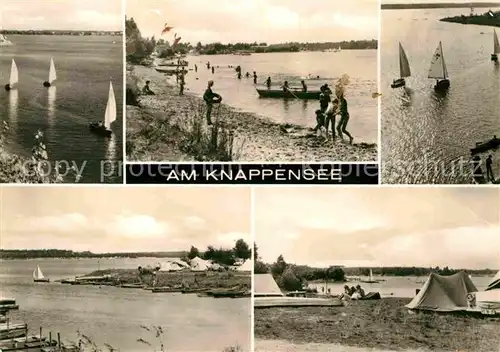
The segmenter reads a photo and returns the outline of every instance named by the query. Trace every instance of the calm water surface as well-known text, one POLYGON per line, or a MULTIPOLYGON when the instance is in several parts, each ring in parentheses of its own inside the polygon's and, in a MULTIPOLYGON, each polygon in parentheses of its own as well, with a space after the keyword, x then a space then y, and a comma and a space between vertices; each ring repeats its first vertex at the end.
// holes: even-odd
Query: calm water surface
MULTIPOLYGON (((448 184, 471 183, 470 149, 477 142, 490 139, 494 135, 500 135, 500 67, 490 61, 493 45, 493 27, 439 22, 440 18, 468 13, 469 9, 428 9, 424 10, 382 10, 383 29, 381 39, 382 133, 383 183, 439 183, 448 184), (433 88, 435 81, 427 78, 431 58, 440 40, 442 42, 444 55, 450 78, 451 86, 446 94, 436 94, 433 88), (399 77, 398 42, 402 44, 408 57, 413 76, 407 79, 407 89, 390 89, 391 80, 399 77), (460 161, 464 165, 462 173, 458 168, 460 161)), ((493 152, 496 173, 500 175, 500 153, 493 152)), ((481 156, 484 161, 487 154, 481 156)))
POLYGON ((338 53, 328 52, 310 52, 253 54, 249 56, 227 55, 203 56, 187 57, 191 69, 197 64, 199 72, 190 71, 186 76, 186 88, 199 95, 203 94, 208 80, 214 80, 214 91, 222 95, 224 102, 241 110, 255 113, 281 123, 287 123, 315 127, 315 110, 319 108, 319 102, 315 101, 272 99, 259 98, 255 88, 263 85, 269 75, 275 87, 279 88, 286 79, 292 87, 300 85, 300 78, 309 74, 326 79, 305 81, 309 89, 315 90, 325 83, 333 87, 338 78, 345 74, 349 75, 350 83, 346 92, 351 118, 349 122, 349 129, 357 140, 376 144, 378 135, 377 100, 370 95, 377 90, 377 50, 346 50, 338 53), (243 73, 241 80, 238 80, 234 68, 228 68, 229 64, 235 67, 240 65, 243 73), (245 78, 245 72, 252 74, 255 70, 258 76, 257 86, 253 84, 253 77, 245 78), (216 67, 214 75, 206 66, 207 61, 216 67))
POLYGON ((141 329, 140 326, 162 326, 165 333, 162 340, 167 351, 221 351, 226 347, 239 345, 244 351, 250 351, 250 334, 251 304, 250 299, 214 299, 174 293, 156 294, 144 290, 119 288, 102 286, 75 286, 56 283, 36 284, 32 283, 32 272, 38 263, 46 276, 53 280, 85 274, 98 269, 115 268, 135 268, 162 261, 154 258, 135 259, 83 259, 8 260, 0 262, 0 296, 16 298, 21 310, 12 313, 13 321, 26 321, 32 333, 37 333, 41 325, 45 332, 61 333, 64 340, 76 340, 78 330, 90 337, 100 345, 107 343, 122 351, 151 351, 151 348, 139 343, 137 339, 141 338, 153 344, 155 348, 159 348, 159 343, 153 334, 141 329))
MULTIPOLYGON (((87 162, 81 182, 93 183, 100 182, 122 183, 122 179, 117 170, 114 174, 112 168, 118 170, 117 161, 122 160, 122 124, 123 76, 122 41, 120 36, 7 36, 16 45, 0 48, 0 78, 2 88, 8 81, 10 76, 11 59, 15 59, 19 72, 19 87, 17 91, 6 92, 3 87, 0 91, 0 119, 8 123, 7 146, 10 150, 28 157, 34 144, 34 136, 37 130, 44 131, 49 157, 52 161, 59 160, 74 162, 80 167, 85 160, 87 162), (92 121, 103 120, 107 101, 110 79, 113 84, 117 105, 117 120, 112 128, 115 133, 110 140, 90 133, 87 124, 92 121), (57 75, 57 81, 54 87, 47 89, 42 86, 42 82, 48 79, 50 57, 54 58, 57 75), (102 182, 100 178, 101 163, 105 160, 116 162, 104 163, 107 175, 102 182)), ((75 182, 74 177, 68 177, 65 182, 75 182)))

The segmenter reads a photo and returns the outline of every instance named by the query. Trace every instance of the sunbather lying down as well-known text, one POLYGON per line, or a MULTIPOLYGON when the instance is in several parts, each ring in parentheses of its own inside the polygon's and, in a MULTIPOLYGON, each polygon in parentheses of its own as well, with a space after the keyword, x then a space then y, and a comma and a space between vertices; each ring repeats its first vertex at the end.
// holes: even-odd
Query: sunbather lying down
POLYGON ((346 285, 344 287, 344 293, 341 294, 339 298, 342 300, 356 300, 361 299, 365 297, 365 293, 363 289, 362 289, 360 285, 358 285, 355 287, 348 288, 350 287, 346 285))

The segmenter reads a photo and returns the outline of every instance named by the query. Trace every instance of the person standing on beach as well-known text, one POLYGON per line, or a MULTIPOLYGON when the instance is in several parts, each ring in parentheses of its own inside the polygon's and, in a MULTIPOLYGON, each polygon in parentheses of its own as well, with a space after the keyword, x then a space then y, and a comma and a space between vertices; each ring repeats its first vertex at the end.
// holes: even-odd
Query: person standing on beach
POLYGON ((486 177, 488 181, 494 182, 495 180, 495 179, 492 167, 492 155, 489 155, 486 160, 486 177))
POLYGON ((340 120, 337 126, 337 130, 338 134, 343 141, 343 134, 345 134, 349 137, 350 141, 350 145, 354 141, 352 136, 346 129, 350 116, 349 115, 348 109, 347 102, 344 96, 344 92, 342 91, 341 91, 339 96, 338 97, 340 117, 340 120))
POLYGON ((212 74, 214 74, 215 70, 214 66, 211 67, 212 74))
POLYGON ((197 65, 196 64, 194 65, 195 71, 196 73, 197 71, 197 65))
POLYGON ((257 78, 256 71, 253 71, 253 83, 256 84, 257 84, 257 78))
POLYGON ((183 95, 185 83, 184 74, 181 74, 180 81, 180 90, 179 95, 183 95))
POLYGON ((207 111, 206 116, 208 125, 212 125, 211 116, 212 108, 214 103, 220 103, 222 99, 222 97, 218 94, 213 92, 212 89, 214 83, 211 79, 208 83, 208 85, 203 97, 204 100, 207 105, 207 111))

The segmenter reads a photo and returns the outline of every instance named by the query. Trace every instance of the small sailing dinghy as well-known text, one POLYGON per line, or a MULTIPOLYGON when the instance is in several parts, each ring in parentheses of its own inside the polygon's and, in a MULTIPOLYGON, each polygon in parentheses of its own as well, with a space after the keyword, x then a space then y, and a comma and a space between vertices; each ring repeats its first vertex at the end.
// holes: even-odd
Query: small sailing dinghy
POLYGON ((115 96, 112 84, 110 81, 110 85, 107 105, 106 107, 104 123, 102 121, 89 123, 89 127, 90 131, 97 134, 103 136, 108 137, 112 136, 111 125, 116 119, 117 111, 115 96))
POLYGON ((50 61, 49 77, 48 81, 44 81, 43 84, 44 87, 51 87, 56 79, 57 78, 56 74, 55 65, 52 57, 50 61))
POLYGON ((443 53, 442 42, 440 42, 432 58, 428 76, 428 78, 436 79, 436 84, 434 87, 435 90, 447 90, 450 86, 450 82, 448 78, 448 73, 443 53))
POLYGON ((9 83, 5 85, 5 90, 9 91, 16 88, 17 83, 18 85, 19 78, 18 69, 14 59, 12 59, 11 70, 10 74, 10 78, 9 83))
POLYGON ((498 62, 498 54, 500 54, 500 45, 498 37, 496 32, 494 29, 494 48, 493 53, 491 56, 491 61, 498 62))
POLYGON ((372 271, 372 269, 370 269, 370 273, 369 278, 368 280, 361 280, 361 282, 366 283, 378 283, 378 281, 374 279, 372 271))
POLYGON ((391 84, 391 88, 397 88, 402 87, 406 85, 405 78, 411 76, 411 72, 407 56, 400 42, 399 45, 399 58, 400 74, 400 78, 393 80, 393 83, 391 84))
POLYGON ((33 281, 36 282, 47 282, 51 281, 49 279, 44 277, 43 273, 40 268, 38 264, 35 270, 34 268, 33 275, 33 281))

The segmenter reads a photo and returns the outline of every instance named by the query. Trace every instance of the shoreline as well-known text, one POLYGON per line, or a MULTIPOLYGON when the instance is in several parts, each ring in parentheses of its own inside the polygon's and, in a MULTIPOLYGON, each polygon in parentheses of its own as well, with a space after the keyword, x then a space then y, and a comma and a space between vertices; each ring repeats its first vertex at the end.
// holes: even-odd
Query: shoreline
MULTIPOLYGON (((447 17, 440 19, 441 22, 454 23, 466 25, 472 25, 492 27, 500 27, 500 17, 491 17, 484 14, 479 15, 469 16, 462 15, 460 16, 447 17)), ((500 16, 500 12, 494 12, 499 16, 500 16)), ((500 4, 497 5, 500 7, 500 4)))
MULTIPOLYGON (((187 152, 183 146, 190 119, 196 119, 205 133, 210 133, 204 120, 205 104, 202 98, 188 91, 182 96, 178 96, 178 88, 172 85, 166 77, 151 68, 143 66, 132 66, 133 70, 128 72, 127 82, 132 81, 136 89, 143 86, 146 79, 151 81, 150 87, 157 95, 140 96, 141 103, 139 107, 127 105, 127 161, 222 161, 215 158, 200 160, 200 156, 187 152)), ((266 162, 270 161, 293 162, 325 162, 350 161, 377 162, 377 144, 357 143, 350 145, 339 140, 333 141, 314 135, 310 128, 296 125, 277 123, 253 113, 239 111, 235 108, 223 103, 214 108, 213 119, 218 121, 234 137, 233 156, 232 161, 266 162)))
POLYGON ((500 317, 478 317, 431 313, 413 313, 403 306, 410 302, 412 298, 383 298, 379 300, 365 301, 351 301, 346 306, 331 308, 317 307, 271 308, 254 310, 255 318, 255 338, 262 341, 275 340, 301 345, 332 344, 369 349, 388 350, 477 351, 492 351, 500 345, 500 335, 493 333, 500 328, 500 317))

